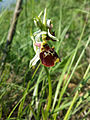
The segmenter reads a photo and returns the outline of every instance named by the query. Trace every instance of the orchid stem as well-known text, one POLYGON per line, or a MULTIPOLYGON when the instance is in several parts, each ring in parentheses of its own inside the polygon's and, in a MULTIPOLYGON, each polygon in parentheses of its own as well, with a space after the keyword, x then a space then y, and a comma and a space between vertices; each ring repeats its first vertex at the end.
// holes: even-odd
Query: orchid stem
POLYGON ((52 100, 52 88, 50 75, 48 70, 47 67, 44 67, 48 78, 49 90, 48 103, 47 104, 46 111, 47 113, 50 109, 52 100))

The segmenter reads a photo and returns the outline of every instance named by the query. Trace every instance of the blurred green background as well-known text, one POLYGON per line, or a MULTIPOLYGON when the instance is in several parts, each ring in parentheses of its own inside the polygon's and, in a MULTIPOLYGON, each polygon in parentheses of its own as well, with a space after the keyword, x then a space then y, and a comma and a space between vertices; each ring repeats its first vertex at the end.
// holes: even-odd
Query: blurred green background
MULTIPOLYGON (((0 116, 1 120, 3 120, 7 119, 14 107, 19 101, 23 96, 23 94, 27 87, 28 82, 30 81, 33 74, 38 64, 38 62, 34 69, 29 69, 29 64, 30 60, 34 57, 35 53, 33 49, 33 45, 32 41, 30 37, 30 30, 31 28, 34 33, 37 29, 33 22, 33 18, 38 15, 41 11, 47 8, 47 18, 52 20, 53 24, 53 28, 55 31, 56 36, 59 40, 59 42, 50 43, 55 46, 55 50, 56 50, 61 59, 61 63, 57 63, 55 67, 49 68, 52 82, 53 94, 53 99, 54 101, 54 96, 59 79, 65 67, 65 65, 72 54, 74 52, 77 45, 80 39, 81 39, 81 41, 79 47, 75 56, 73 64, 71 68, 68 77, 71 74, 85 46, 90 35, 90 0, 34 0, 24 0, 22 8, 23 8, 19 17, 14 38, 5 64, 5 68, 1 77, 3 81, 0 81, 0 116), (84 25, 85 25, 85 29, 84 29, 84 25)), ((25 99, 23 106, 23 109, 19 115, 18 112, 19 104, 16 108, 11 116, 12 119, 28 120, 30 117, 30 110, 31 110, 30 106, 32 101, 36 102, 33 99, 33 92, 38 79, 40 79, 40 82, 38 88, 38 100, 43 104, 40 106, 44 106, 46 102, 48 94, 48 88, 47 77, 43 68, 42 64, 36 73, 34 79, 31 81, 29 90, 28 94, 25 99), (40 76, 40 74, 42 70, 42 74, 40 76)), ((82 58, 77 66, 71 79, 71 81, 65 92, 62 102, 64 101, 68 102, 72 101, 74 94, 72 95, 71 93, 79 84, 83 79, 83 77, 87 68, 90 63, 90 42, 87 48, 86 48, 82 58)), ((3 50, 4 50, 7 39, 8 31, 11 24, 11 21, 13 16, 14 8, 12 9, 3 9, 0 13, 0 66, 2 60, 3 54, 3 50)), ((90 105, 90 103, 89 105, 90 99, 89 95, 84 99, 83 99, 80 105, 77 109, 73 109, 69 119, 72 120, 79 120, 84 118, 84 112, 88 113, 88 109, 89 109, 90 105), (74 111, 77 110, 77 112, 74 111), (81 108, 79 107, 82 106, 81 108)), ((90 87, 90 79, 88 79, 88 81, 80 92, 78 100, 88 92, 90 87)), ((63 120, 63 119, 68 108, 69 107, 66 107, 59 111, 58 117, 57 115, 57 120, 63 120)), ((41 119, 41 113, 40 108, 37 109, 33 111, 39 115, 38 119, 41 119)), ((63 77, 63 82, 68 71, 69 65, 66 70, 63 77)), ((49 119, 53 119, 53 114, 51 114, 49 118, 49 119)), ((85 120, 89 120, 88 114, 85 118, 85 120)), ((32 108, 34 109, 35 108, 35 104, 33 102, 32 108)), ((90 72, 86 75, 90 78, 90 72)), ((58 95, 56 104, 58 101, 59 95, 58 95)), ((31 120, 35 119, 33 116, 31 120)), ((60 89, 62 88, 63 84, 62 85, 60 89)), ((14 4, 13 7, 15 6, 14 4)))

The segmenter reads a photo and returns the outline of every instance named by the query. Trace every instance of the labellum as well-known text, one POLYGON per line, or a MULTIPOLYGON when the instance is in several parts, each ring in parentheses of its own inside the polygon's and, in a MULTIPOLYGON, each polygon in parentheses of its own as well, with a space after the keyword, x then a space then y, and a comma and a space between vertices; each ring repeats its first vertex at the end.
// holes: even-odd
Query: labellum
POLYGON ((46 44, 42 45, 42 46, 40 54, 40 59, 43 65, 47 67, 50 67, 55 65, 55 63, 60 61, 60 60, 57 54, 54 49, 55 48, 50 48, 48 44, 46 44))

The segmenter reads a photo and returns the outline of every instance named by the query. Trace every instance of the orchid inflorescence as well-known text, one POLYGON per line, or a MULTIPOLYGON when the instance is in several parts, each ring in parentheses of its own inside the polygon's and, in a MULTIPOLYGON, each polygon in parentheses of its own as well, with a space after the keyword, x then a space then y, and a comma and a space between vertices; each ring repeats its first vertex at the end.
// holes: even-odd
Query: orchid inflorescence
POLYGON ((43 13, 43 12, 40 12, 39 16, 38 16, 35 18, 34 19, 35 26, 39 28, 39 30, 33 33, 33 36, 31 33, 31 39, 33 40, 33 44, 34 50, 36 53, 36 54, 32 60, 30 62, 30 66, 34 66, 40 58, 42 64, 47 67, 50 67, 55 65, 55 63, 60 61, 60 60, 57 54, 54 49, 54 47, 50 48, 48 44, 48 40, 57 41, 59 40, 55 37, 55 32, 52 31, 53 25, 51 22, 51 19, 46 19, 46 10, 45 8, 44 13, 43 19, 42 21, 41 17, 43 13))

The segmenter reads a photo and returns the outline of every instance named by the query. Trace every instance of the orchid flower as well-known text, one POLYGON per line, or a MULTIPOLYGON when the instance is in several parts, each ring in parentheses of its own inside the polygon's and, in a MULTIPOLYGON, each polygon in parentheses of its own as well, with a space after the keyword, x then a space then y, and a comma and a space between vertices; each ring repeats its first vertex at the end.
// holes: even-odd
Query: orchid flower
POLYGON ((39 60, 41 60, 41 63, 45 66, 50 67, 55 65, 55 63, 60 61, 60 60, 58 56, 53 47, 51 49, 47 43, 48 40, 56 41, 58 39, 55 37, 55 33, 53 31, 52 33, 53 24, 51 23, 51 19, 47 19, 46 21, 46 9, 45 9, 44 13, 43 22, 40 17, 41 17, 42 13, 42 12, 40 13, 38 17, 34 18, 34 22, 37 27, 39 27, 39 30, 33 33, 33 35, 31 35, 31 39, 33 40, 33 46, 34 50, 36 53, 36 54, 32 60, 30 62, 30 66, 34 66, 38 61, 39 60))

